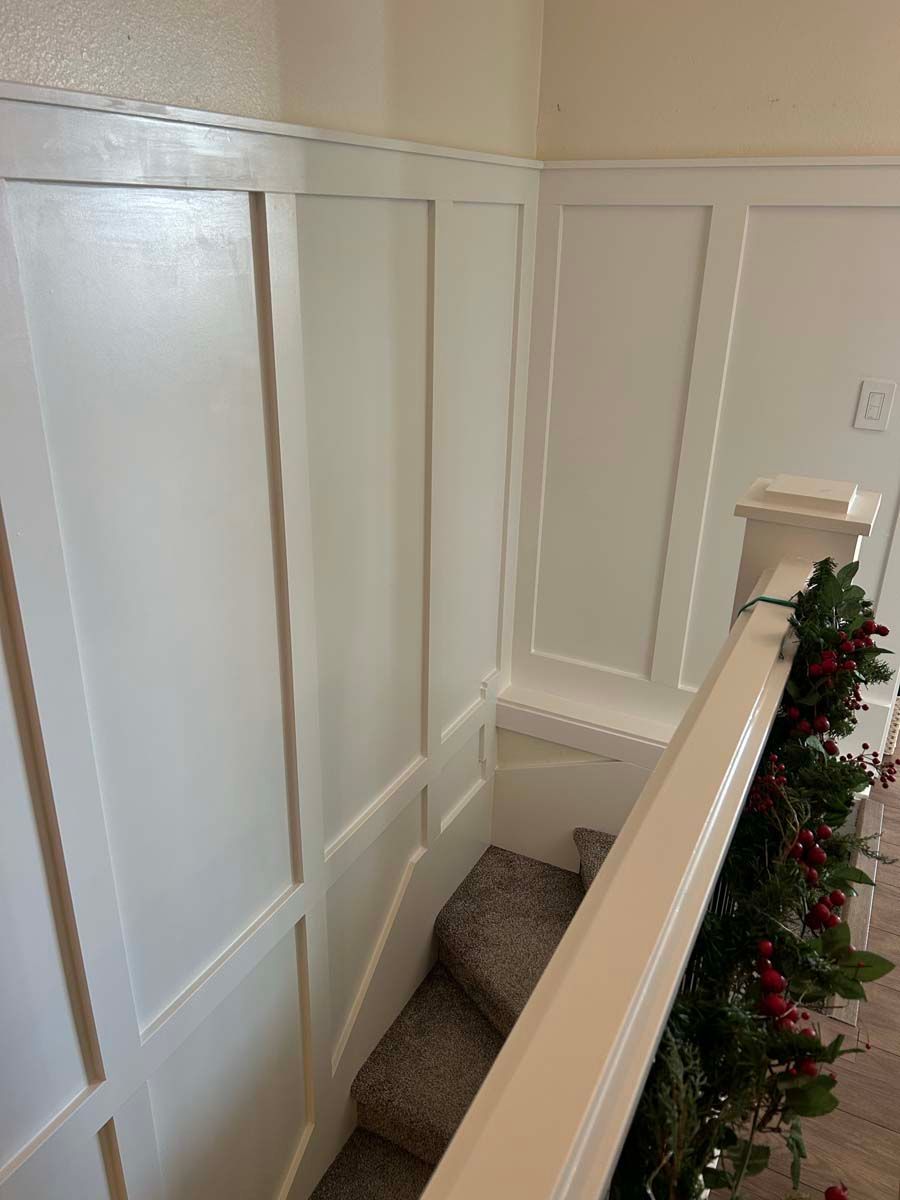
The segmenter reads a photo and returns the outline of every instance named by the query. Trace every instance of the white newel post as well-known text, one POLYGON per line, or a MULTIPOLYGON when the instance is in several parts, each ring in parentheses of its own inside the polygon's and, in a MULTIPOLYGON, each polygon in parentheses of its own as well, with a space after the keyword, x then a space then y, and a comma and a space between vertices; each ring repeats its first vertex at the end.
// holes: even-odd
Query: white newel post
POLYGON ((753 597, 751 593, 763 571, 772 568, 784 557, 801 558, 811 562, 830 556, 839 566, 858 558, 862 537, 871 534, 882 498, 881 493, 861 490, 855 483, 784 475, 771 478, 758 478, 736 505, 735 515, 747 518, 732 619, 745 602, 753 597))

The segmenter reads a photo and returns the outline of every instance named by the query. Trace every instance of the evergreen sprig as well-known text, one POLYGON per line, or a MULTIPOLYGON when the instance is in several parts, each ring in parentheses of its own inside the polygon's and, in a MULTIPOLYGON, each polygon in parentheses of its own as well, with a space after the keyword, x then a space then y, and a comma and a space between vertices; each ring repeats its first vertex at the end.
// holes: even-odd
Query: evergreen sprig
POLYGON ((841 753, 837 740, 851 735, 865 705, 861 689, 892 678, 875 638, 890 632, 875 623, 872 604, 854 581, 858 563, 839 568, 828 558, 816 564, 807 587, 797 595, 790 622, 797 647, 786 689, 718 882, 719 902, 706 915, 610 1187, 610 1200, 697 1200, 708 1187, 740 1200, 744 1179, 767 1168, 772 1144, 780 1141, 791 1155, 793 1188, 798 1190, 805 1151, 802 1122, 838 1107, 836 1080, 828 1068, 847 1052, 842 1035, 827 1041, 814 1017, 828 1012, 836 997, 865 1000, 865 985, 887 973, 894 965, 879 955, 854 949, 841 915, 844 899, 873 880, 851 861, 859 855, 880 858, 868 840, 856 836, 853 817, 859 793, 876 783, 888 788, 898 767, 865 746, 860 754, 841 753))

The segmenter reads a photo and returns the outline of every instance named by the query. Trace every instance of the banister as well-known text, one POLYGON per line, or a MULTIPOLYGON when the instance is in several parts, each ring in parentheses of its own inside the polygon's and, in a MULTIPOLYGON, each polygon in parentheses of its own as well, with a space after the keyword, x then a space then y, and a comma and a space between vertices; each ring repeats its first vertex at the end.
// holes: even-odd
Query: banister
MULTIPOLYGON (((607 1189, 614 1167, 783 691, 794 652, 788 634, 789 610, 762 602, 740 616, 623 829, 430 1182, 423 1200, 597 1200, 607 1189)), ((760 576, 753 593, 788 599, 803 587, 813 564, 806 559, 786 558, 760 576)))

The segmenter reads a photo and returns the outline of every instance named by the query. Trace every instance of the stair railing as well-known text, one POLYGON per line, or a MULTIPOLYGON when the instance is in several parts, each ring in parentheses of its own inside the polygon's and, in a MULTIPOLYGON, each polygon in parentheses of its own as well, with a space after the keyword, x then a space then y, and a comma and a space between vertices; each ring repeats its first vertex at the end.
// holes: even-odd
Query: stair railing
MULTIPOLYGON (((741 614, 648 783, 426 1189, 424 1200, 598 1200, 606 1193, 638 1100, 783 693, 793 654, 788 608, 759 602, 741 614)), ((738 588, 740 603, 752 594, 788 600, 804 586, 815 559, 830 554, 844 561, 857 557, 861 535, 870 531, 880 497, 867 493, 866 521, 849 505, 842 521, 831 507, 818 513, 808 498, 767 500, 751 493, 736 510, 749 518, 738 588), (767 570, 750 574, 750 566, 769 556, 767 570)))

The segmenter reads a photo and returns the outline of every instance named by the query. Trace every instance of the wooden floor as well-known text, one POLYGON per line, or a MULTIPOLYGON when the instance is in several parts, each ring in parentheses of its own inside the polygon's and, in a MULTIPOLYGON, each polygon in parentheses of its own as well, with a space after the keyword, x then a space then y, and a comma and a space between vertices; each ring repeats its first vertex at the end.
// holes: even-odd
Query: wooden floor
MULTIPOLYGON (((872 1045, 871 1051, 846 1057, 837 1064, 839 1109, 825 1117, 803 1121, 809 1158, 804 1170, 802 1191, 820 1199, 826 1186, 842 1181, 847 1184, 851 1200, 897 1200, 900 1195, 900 861, 891 865, 878 864, 868 948, 889 957, 898 964, 898 969, 877 983, 866 985, 869 1001, 860 1005, 858 1029, 836 1021, 827 1021, 828 1029, 847 1034, 847 1044, 872 1045)), ((777 1151, 770 1170, 745 1182, 744 1193, 753 1200, 783 1200, 790 1190, 788 1155, 777 1151)), ((882 852, 900 859, 900 787, 888 791, 880 790, 876 799, 884 801, 882 852)))

